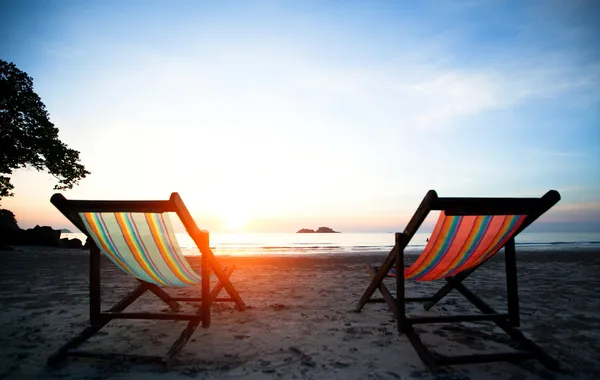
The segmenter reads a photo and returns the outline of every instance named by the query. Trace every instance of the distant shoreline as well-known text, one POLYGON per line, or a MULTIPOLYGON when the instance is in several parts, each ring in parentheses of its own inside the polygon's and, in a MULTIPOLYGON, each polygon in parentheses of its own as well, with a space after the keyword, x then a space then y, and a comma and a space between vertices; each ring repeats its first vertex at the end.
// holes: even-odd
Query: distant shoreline
MULTIPOLYGON (((354 254, 361 255, 371 253, 388 254, 393 247, 394 243, 394 233, 363 233, 345 232, 336 234, 330 233, 289 233, 252 233, 233 235, 226 233, 212 233, 210 243, 216 255, 247 255, 251 256, 262 255, 285 255, 354 254)), ((579 234, 531 233, 523 232, 516 242, 517 254, 534 254, 553 251, 574 250, 589 252, 595 251, 600 252, 600 234, 590 234, 583 236, 579 234)), ((185 232, 176 232, 179 246, 185 255, 192 255, 199 254, 194 241, 185 232)), ((420 253, 426 245, 426 238, 430 237, 430 233, 418 233, 405 249, 406 253, 411 255, 420 253)), ((82 233, 64 234, 60 237, 77 238, 84 242, 86 238, 82 233)))

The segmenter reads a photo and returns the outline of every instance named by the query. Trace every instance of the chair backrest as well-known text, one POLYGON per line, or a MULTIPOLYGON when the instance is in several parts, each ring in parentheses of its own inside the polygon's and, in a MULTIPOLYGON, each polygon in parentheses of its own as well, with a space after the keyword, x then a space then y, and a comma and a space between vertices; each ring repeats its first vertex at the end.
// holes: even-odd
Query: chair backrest
POLYGON ((201 276, 194 271, 182 253, 175 236, 168 216, 168 212, 175 212, 204 256, 213 254, 208 247, 208 232, 199 230, 178 194, 174 192, 168 201, 122 201, 68 200, 60 194, 53 195, 51 201, 72 223, 91 239, 100 252, 106 256, 121 269, 141 280, 159 285, 178 286, 188 286, 202 283, 201 276))
POLYGON ((421 255, 405 272, 405 278, 428 281, 447 277, 480 264, 500 250, 522 225, 526 218, 525 215, 448 216, 442 211, 429 241, 421 255))
POLYGON ((141 280, 159 285, 178 286, 189 286, 201 283, 201 277, 196 274, 182 254, 176 238, 173 232, 168 214, 158 213, 104 212, 81 212, 79 215, 87 232, 101 252, 121 269, 141 280))
POLYGON ((560 195, 555 191, 550 191, 540 198, 438 198, 434 191, 430 190, 405 231, 409 238, 414 234, 430 210, 442 210, 426 247, 418 258, 409 268, 405 269, 405 278, 426 281, 444 278, 477 266, 489 259, 525 228, 560 200, 560 195))

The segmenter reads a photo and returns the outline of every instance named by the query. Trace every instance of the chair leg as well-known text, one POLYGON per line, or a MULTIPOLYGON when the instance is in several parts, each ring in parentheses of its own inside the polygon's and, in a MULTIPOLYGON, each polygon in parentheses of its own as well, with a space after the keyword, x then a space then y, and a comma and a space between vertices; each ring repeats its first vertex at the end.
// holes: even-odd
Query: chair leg
MULTIPOLYGON (((518 312, 518 305, 511 305, 509 300, 509 312, 505 318, 490 318, 516 342, 522 349, 521 351, 504 353, 468 355, 447 357, 443 356, 437 356, 426 348, 415 331, 412 324, 407 320, 399 327, 399 331, 405 333, 421 359, 429 368, 435 369, 442 365, 491 362, 496 361, 511 361, 535 358, 548 369, 555 371, 559 369, 559 362, 546 353, 543 349, 528 338, 514 326, 514 320, 511 320, 511 312, 518 312)), ((478 266, 468 271, 462 272, 455 276, 446 278, 447 284, 439 290, 425 306, 428 310, 452 290, 456 289, 461 294, 484 314, 498 314, 496 310, 472 292, 462 283, 478 266)), ((517 275, 511 276, 510 268, 507 268, 507 284, 509 293, 516 293, 516 284, 511 283, 517 275)), ((508 260, 507 266, 514 265, 514 261, 508 260)), ((518 299, 513 298, 514 303, 518 299)))
POLYGON ((396 260, 396 254, 397 248, 395 245, 384 262, 375 275, 372 279, 369 285, 363 294, 356 307, 354 311, 356 312, 360 312, 375 291, 377 289, 381 286, 383 279, 388 275, 386 274, 390 271, 396 260))
MULTIPOLYGON (((520 331, 513 326, 510 322, 503 320, 498 320, 494 322, 515 340, 522 345, 524 349, 532 353, 543 365, 552 370, 556 370, 560 367, 558 361, 547 354, 545 352, 542 348, 529 339, 520 331)), ((488 314, 495 313, 496 311, 479 297, 473 293, 461 283, 456 283, 455 288, 483 313, 488 314)))
POLYGON ((434 306, 448 294, 454 289, 456 282, 460 283, 466 279, 477 267, 476 267, 469 270, 462 272, 455 276, 449 277, 447 279, 447 283, 441 288, 432 296, 430 301, 425 302, 423 305, 425 310, 429 310, 434 306))
POLYGON ((438 366, 434 356, 431 352, 423 343, 411 324, 407 324, 404 328, 404 332, 408 338, 413 347, 424 364, 429 368, 433 370, 437 369, 438 366))
MULTIPOLYGON (((455 356, 436 356, 424 346, 414 329, 411 322, 405 323, 403 330, 406 335, 422 360, 428 367, 435 369, 441 365, 446 365, 489 362, 502 361, 513 361, 527 359, 537 359, 543 365, 550 370, 555 371, 559 369, 559 365, 558 361, 551 357, 539 346, 529 339, 520 331, 511 324, 508 313, 504 318, 490 318, 516 342, 519 346, 520 350, 515 352, 511 352, 488 354, 482 354, 455 356)), ((457 290, 484 314, 498 314, 493 308, 469 290, 461 283, 455 281, 452 285, 457 290)))
POLYGON ((118 312, 122 311, 136 300, 148 290, 147 283, 141 283, 136 289, 132 291, 127 295, 120 301, 108 310, 110 312, 118 312))
POLYGON ((177 340, 173 344, 163 360, 166 365, 170 366, 174 357, 180 352, 189 340, 194 332, 201 322, 201 318, 198 319, 190 320, 185 328, 182 332, 177 340))
POLYGON ((447 282, 444 286, 437 291, 431 298, 431 300, 423 303, 423 306, 425 310, 429 310, 434 306, 444 297, 451 292, 454 288, 454 286, 449 282, 447 282))
POLYGON ((518 292, 517 268, 516 263, 515 241, 513 237, 505 246, 505 258, 506 274, 507 288, 508 310, 510 317, 510 322, 516 327, 520 327, 520 316, 518 292))
POLYGON ((210 267, 229 295, 236 304, 237 308, 241 311, 245 310, 245 303, 241 298, 239 294, 229 279, 225 274, 223 269, 220 264, 217 260, 212 251, 208 246, 199 247, 203 255, 207 255, 208 262, 210 267))
MULTIPOLYGON (((396 272, 396 290, 397 328, 399 333, 401 334, 405 331, 406 317, 405 285, 404 264, 404 249, 402 248, 396 250, 396 259, 395 263, 397 271, 396 272)), ((402 242, 403 234, 397 233, 395 235, 395 246, 400 247, 402 242)))
MULTIPOLYGON (((102 318, 96 318, 94 323, 84 329, 82 332, 62 346, 53 354, 47 359, 47 364, 51 366, 55 365, 62 360, 66 358, 69 350, 76 348, 92 337, 109 322, 113 319, 104 317, 102 318)), ((107 311, 111 312, 121 312, 143 294, 147 289, 146 284, 142 283, 134 290, 127 295, 120 301, 107 311)))
MULTIPOLYGON (((190 320, 188 324, 174 343, 163 360, 168 367, 170 365, 174 357, 181 351, 201 322, 203 327, 209 327, 210 323, 210 313, 207 318, 205 315, 207 308, 209 314, 213 302, 224 287, 221 281, 219 281, 212 290, 207 298, 208 299, 202 299, 202 303, 197 311, 202 317, 198 319, 190 320)), ((227 278, 229 278, 235 269, 234 264, 230 267, 225 267, 224 272, 227 278)))
POLYGON ((107 319, 100 322, 97 322, 93 325, 86 327, 82 332, 59 348, 56 352, 51 355, 47 360, 47 366, 56 366, 60 362, 65 359, 68 355, 68 351, 72 349, 76 348, 82 344, 98 332, 102 328, 110 321, 107 319))
POLYGON ((139 281, 146 285, 147 288, 170 307, 175 313, 180 310, 181 306, 178 302, 172 299, 170 295, 169 295, 163 290, 155 284, 139 281))
MULTIPOLYGON (((221 281, 218 281, 217 283, 211 291, 210 293, 209 304, 212 305, 212 304, 217 297, 218 295, 224 287, 221 281)), ((232 265, 232 266, 224 268, 225 277, 230 278, 232 274, 235 269, 235 265, 232 265)))
MULTIPOLYGON (((378 289, 382 295, 384 300, 396 318, 398 318, 397 301, 387 287, 384 282, 381 282, 378 287, 378 289)), ((369 265, 368 270, 371 278, 375 278, 377 272, 373 271, 373 270, 369 265)))

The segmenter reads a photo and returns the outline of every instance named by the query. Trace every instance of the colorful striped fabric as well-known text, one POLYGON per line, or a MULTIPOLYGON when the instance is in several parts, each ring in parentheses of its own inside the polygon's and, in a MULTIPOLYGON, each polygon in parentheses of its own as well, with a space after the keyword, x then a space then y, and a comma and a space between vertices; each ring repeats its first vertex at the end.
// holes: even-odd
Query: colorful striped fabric
POLYGON ((405 278, 423 281, 435 280, 448 277, 475 266, 490 258, 510 239, 524 222, 526 215, 452 216, 448 216, 442 211, 427 245, 419 257, 410 267, 405 269, 405 278))
POLYGON ((196 274, 182 254, 173 232, 168 216, 160 213, 130 213, 126 212, 108 213, 86 212, 79 214, 90 236, 103 254, 116 264, 119 268, 141 280, 159 285, 178 286, 188 286, 202 283, 200 275, 196 274))

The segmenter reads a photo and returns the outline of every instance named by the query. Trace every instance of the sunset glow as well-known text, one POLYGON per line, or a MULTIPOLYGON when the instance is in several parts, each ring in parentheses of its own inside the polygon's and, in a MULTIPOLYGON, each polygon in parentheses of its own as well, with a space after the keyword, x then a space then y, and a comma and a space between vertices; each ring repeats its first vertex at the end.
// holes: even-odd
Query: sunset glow
POLYGON ((239 215, 231 214, 227 216, 226 221, 225 227, 226 231, 238 231, 243 230, 247 223, 247 218, 240 214, 239 215))
MULTIPOLYGON (((265 2, 117 2, 91 1, 80 7, 69 1, 9 2, 0 14, 1 49, 4 60, 11 61, 34 78, 34 84, 64 142, 81 153, 81 161, 92 174, 64 195, 76 199, 165 199, 178 191, 202 228, 220 231, 293 232, 300 228, 324 225, 344 231, 393 231, 404 225, 428 189, 435 189, 440 196, 540 196, 552 188, 562 193, 561 205, 540 219, 540 226, 559 224, 565 228, 600 229, 600 50, 596 47, 597 23, 587 2, 496 2, 492 1, 336 2, 327 1, 265 2)), ((22 168, 11 175, 15 197, 2 199, 2 207, 12 210, 23 228, 44 224, 60 227, 72 227, 49 202, 56 181, 50 175, 22 168)))

